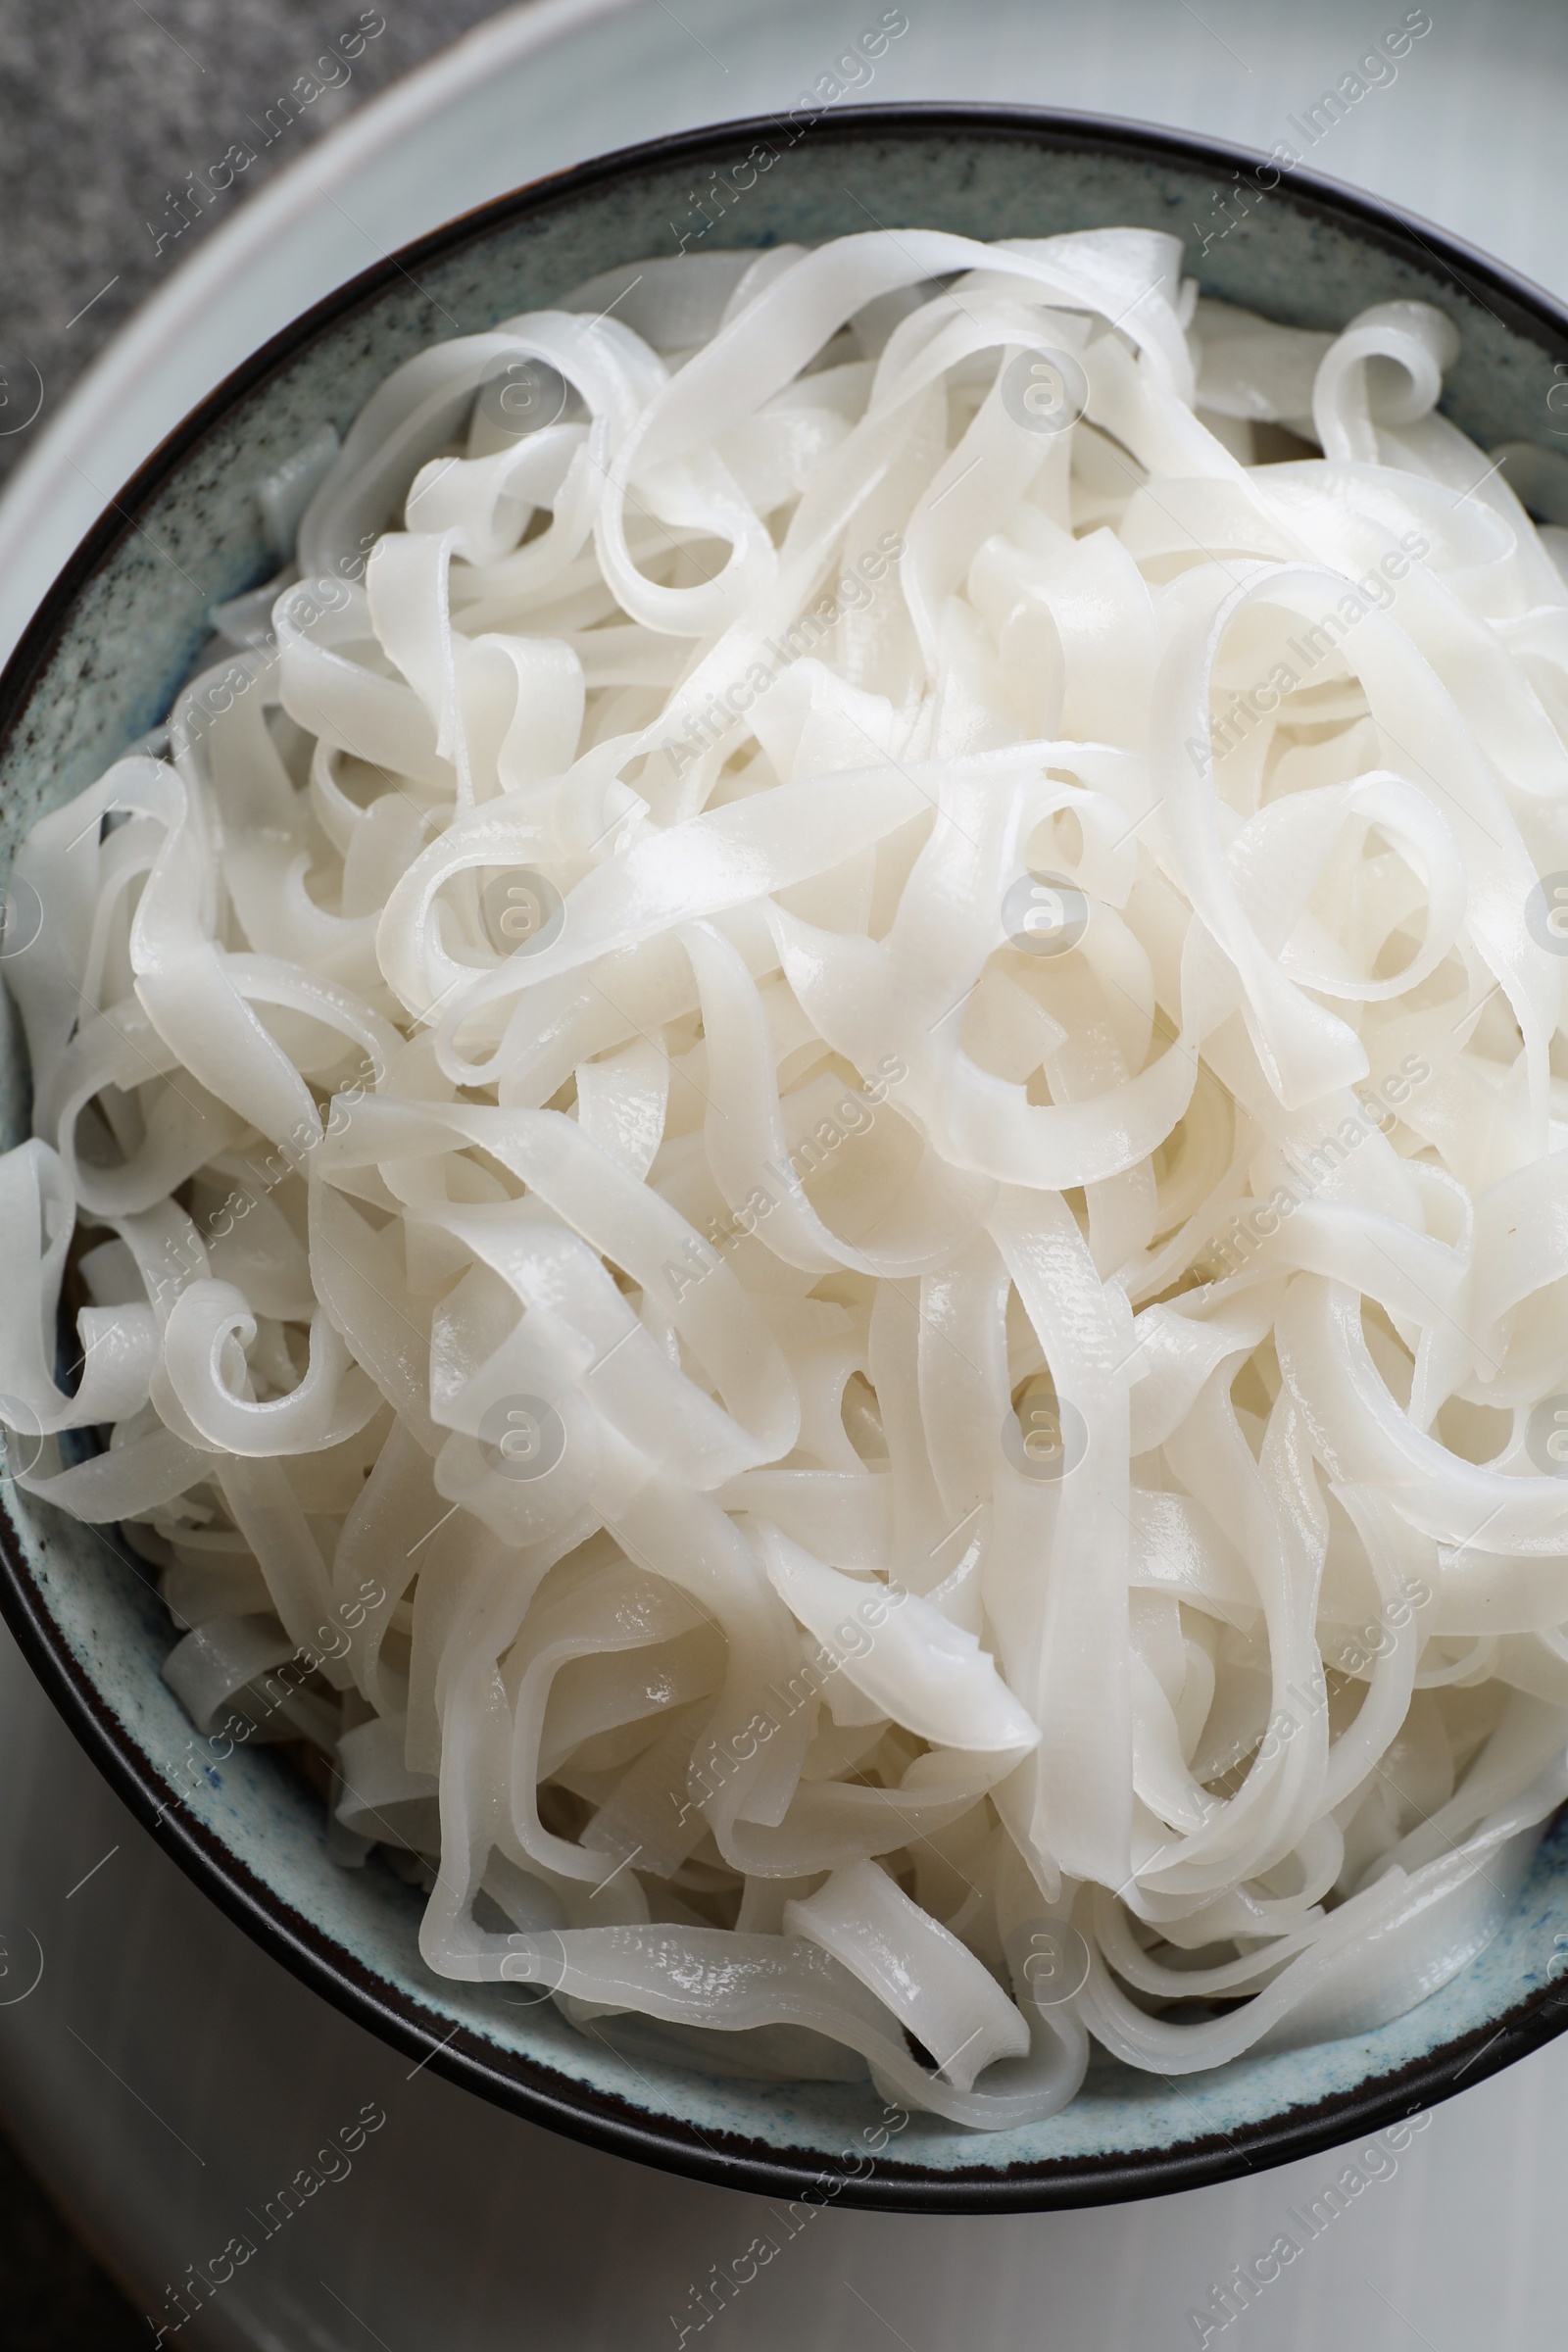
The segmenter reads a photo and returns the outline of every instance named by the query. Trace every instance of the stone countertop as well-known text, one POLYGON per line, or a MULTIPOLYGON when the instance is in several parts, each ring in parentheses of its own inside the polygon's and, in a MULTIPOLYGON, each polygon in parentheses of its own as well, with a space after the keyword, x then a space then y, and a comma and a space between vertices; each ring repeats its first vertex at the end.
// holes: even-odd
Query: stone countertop
POLYGON ((494 13, 496 0, 389 0, 370 8, 352 0, 252 0, 241 10, 217 0, 0 0, 0 480, 30 444, 40 376, 46 417, 105 342, 212 224, 361 102, 494 13))

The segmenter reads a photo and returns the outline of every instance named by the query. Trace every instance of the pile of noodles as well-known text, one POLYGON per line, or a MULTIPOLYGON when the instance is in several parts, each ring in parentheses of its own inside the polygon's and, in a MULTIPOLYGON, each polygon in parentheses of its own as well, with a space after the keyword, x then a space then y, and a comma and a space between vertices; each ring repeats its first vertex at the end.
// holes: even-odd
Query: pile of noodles
POLYGON ((428 1892, 420 1948, 444 1977, 520 1980, 615 2046, 756 2076, 853 2080, 977 2130, 1044 2119, 1075 2093, 1091 2043, 1166 2076, 1387 2021, 1446 1981, 1495 1933, 1568 1778, 1568 587, 1501 469, 1434 411, 1456 333, 1421 304, 1381 305, 1333 339, 1198 301, 1173 239, 1131 229, 992 244, 916 231, 627 267, 543 311, 426 349, 271 486, 273 513, 317 470, 288 571, 214 616, 228 650, 180 695, 167 731, 34 828, 12 876, 4 962, 31 1053, 35 1135, 0 1162, 0 1401, 26 1494, 130 1537, 183 1632, 167 1667, 211 1758, 249 1737, 311 1740, 332 1772, 332 1851, 353 1865, 375 1843, 428 1892))

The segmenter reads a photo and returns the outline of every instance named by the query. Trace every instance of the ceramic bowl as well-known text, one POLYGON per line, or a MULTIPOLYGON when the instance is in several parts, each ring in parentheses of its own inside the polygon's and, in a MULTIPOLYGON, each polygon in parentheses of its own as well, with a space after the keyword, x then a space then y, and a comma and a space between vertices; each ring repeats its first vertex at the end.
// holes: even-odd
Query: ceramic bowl
MULTIPOLYGON (((1463 339, 1443 407, 1483 448, 1518 439, 1552 449, 1568 358, 1568 317, 1534 287, 1388 206, 1237 151, 1143 126, 1051 112, 829 108, 814 120, 730 124, 630 150, 516 192, 389 257, 277 336, 193 412, 112 504, 47 597, 0 682, 0 874, 37 815, 77 792, 163 714, 208 634, 207 612, 276 568, 259 487, 329 422, 341 433, 386 373, 431 341, 543 305, 611 265, 652 255, 821 239, 871 225, 943 227, 987 239, 1132 222, 1178 233, 1204 290, 1296 325, 1335 329, 1371 303, 1412 296, 1446 310, 1463 339)), ((353 1872, 327 1858, 322 1803, 276 1752, 253 1747, 192 1776, 192 1728, 160 1674, 174 1635, 166 1611, 114 1534, 68 1521, 5 1483, 0 1494, 0 1606, 60 1710, 115 1787, 203 1889, 295 1974, 370 2030, 481 2095, 570 2135, 644 2161, 736 2186, 899 2210, 1000 2211, 1107 2202, 1184 2188, 1293 2159, 1397 2121, 1507 2065, 1568 2025, 1561 1954, 1568 1949, 1568 1817, 1550 1828, 1513 1911, 1486 1952, 1422 2006, 1377 2031, 1172 2082, 1101 2061, 1068 2110, 1037 2128, 981 2136, 918 2116, 868 2162, 883 2105, 867 2086, 751 2084, 614 2054, 516 1988, 465 1986, 434 1978, 417 1957, 420 1897, 377 1859, 353 1872)), ((6 1145, 27 1133, 28 1082, 18 1023, 0 1000, 0 1125, 6 1145)))

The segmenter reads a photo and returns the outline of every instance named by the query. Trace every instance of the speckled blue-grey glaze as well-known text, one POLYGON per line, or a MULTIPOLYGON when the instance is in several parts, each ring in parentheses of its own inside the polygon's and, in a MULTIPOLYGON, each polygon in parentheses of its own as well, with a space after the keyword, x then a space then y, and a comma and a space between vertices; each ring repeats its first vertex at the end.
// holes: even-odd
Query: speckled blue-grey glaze
MULTIPOLYGON (((434 339, 544 304, 588 274, 629 258, 675 250, 671 220, 690 225, 689 171, 657 164, 497 229, 491 224, 330 324, 227 411, 156 493, 81 592, 0 763, 0 872, 36 814, 68 798, 160 715, 201 644, 209 605, 255 582, 271 568, 255 495, 258 483, 329 420, 341 430, 389 368, 434 339)), ((172 1632, 158 1596, 114 1543, 7 1494, 47 1607, 93 1687, 172 1788, 281 1905, 318 1929, 343 1956, 423 2010, 437 2040, 459 2023, 574 2082, 703 2132, 835 2156, 882 2110, 868 2090, 715 2082, 674 2067, 629 2066, 516 1989, 463 1987, 432 1978, 416 1955, 419 1899, 377 1863, 354 1873, 327 1862, 318 1800, 268 1750, 244 1751, 193 1779, 191 1728, 159 1676, 172 1632)), ((1208 290, 1293 322, 1335 326, 1370 302, 1407 293, 1443 303, 1465 340, 1446 405, 1484 443, 1516 437, 1547 441, 1551 358, 1444 273, 1423 273, 1361 233, 1270 199, 1200 260, 1195 221, 1214 222, 1212 173, 1123 154, 1071 153, 954 133, 835 136, 828 170, 809 140, 788 150, 713 229, 710 245, 811 240, 879 223, 943 226, 992 238, 1129 220, 1181 233, 1208 290)), ((1549 1835, 1510 1919, 1484 1955, 1419 2009, 1375 2034, 1246 2062, 1173 2085, 1106 2063, 1096 2067, 1079 2100, 1049 2125, 987 2138, 915 2118, 891 2152, 943 2172, 1162 2149, 1210 2134, 1232 2134, 1389 2074, 1486 2027, 1541 1986, 1568 1922, 1568 1827, 1549 1835)), ((0 1002, 0 1124, 9 1142, 26 1133, 28 1090, 14 1014, 0 1002)))

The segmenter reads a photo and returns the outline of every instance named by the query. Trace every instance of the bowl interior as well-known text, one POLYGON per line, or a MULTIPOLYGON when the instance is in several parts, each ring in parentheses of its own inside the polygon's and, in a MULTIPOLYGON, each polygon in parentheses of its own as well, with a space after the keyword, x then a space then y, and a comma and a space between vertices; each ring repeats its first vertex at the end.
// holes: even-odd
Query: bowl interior
MULTIPOLYGON (((108 511, 49 598, 0 684, 0 874, 36 816, 77 792, 163 714, 209 633, 207 611, 276 569, 258 489, 329 422, 341 433, 383 376, 425 344, 549 303, 594 272, 644 256, 819 239, 871 227, 938 226, 991 239, 1126 222, 1174 231, 1204 290, 1294 324, 1335 328, 1371 303, 1408 295, 1444 307, 1463 337, 1443 406, 1483 447, 1517 438, 1554 448, 1548 398, 1568 350, 1568 326, 1545 298, 1421 225, 1308 176, 1254 172, 1251 159, 1173 135, 1068 116, 865 108, 717 129, 618 156, 502 201, 391 259, 304 318, 206 402, 108 511)), ((160 1677, 174 1633, 155 1590, 113 1530, 87 1530, 5 1484, 0 1521, 0 1604, 63 1712, 117 1786, 207 1890, 296 1971, 364 2023, 476 2089, 541 2121, 622 2152, 731 2183, 896 2207, 997 2209, 1099 2201, 1184 2186, 1309 2153, 1470 2084, 1567 2024, 1551 1977, 1556 1930, 1568 1931, 1568 1819, 1549 1831, 1513 1913, 1488 1951, 1415 2012, 1354 2039, 1256 2058, 1176 2083, 1102 2061, 1065 2113, 1030 2130, 983 2137, 917 2116, 868 2163, 884 2109, 869 2087, 721 2081, 584 2038, 526 1986, 461 1986, 430 1975, 416 1948, 421 1898, 377 1859, 353 1872, 327 1860, 322 1804, 277 1755, 253 1747, 217 1762, 160 1677)), ((0 1125, 7 1146, 28 1132, 28 1082, 19 1024, 0 994, 0 1125)))

